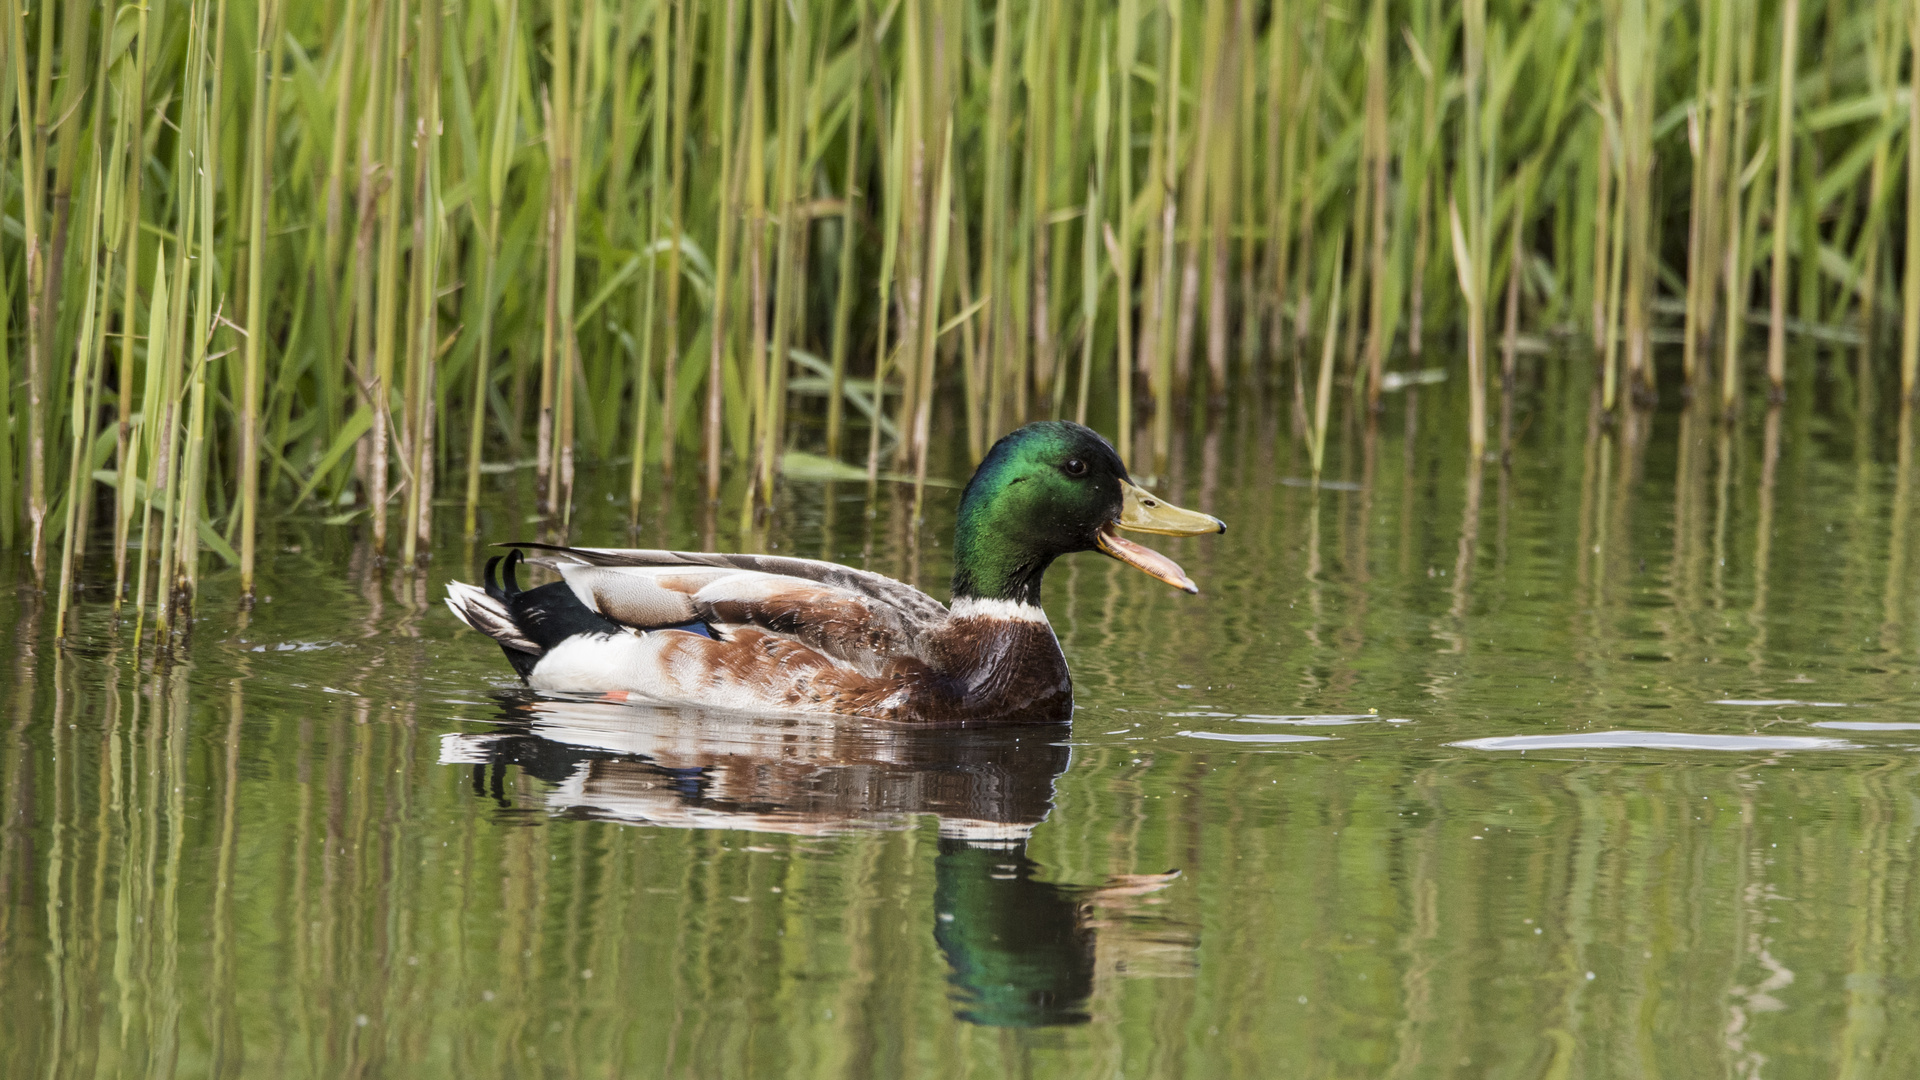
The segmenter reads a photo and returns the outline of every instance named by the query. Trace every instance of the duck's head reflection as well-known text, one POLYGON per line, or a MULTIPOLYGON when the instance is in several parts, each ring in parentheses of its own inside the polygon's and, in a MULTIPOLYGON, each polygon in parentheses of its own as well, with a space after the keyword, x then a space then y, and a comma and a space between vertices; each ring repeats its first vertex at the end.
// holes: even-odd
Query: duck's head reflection
MULTIPOLYGON (((922 814, 937 817, 940 837, 935 863, 934 936, 949 964, 960 1018, 988 1026, 1025 1027, 1085 1022, 1099 962, 1096 937, 1122 910, 1172 882, 1174 874, 1134 876, 1088 888, 1039 881, 1026 841, 1051 810, 1055 780, 1070 766, 1066 725, 919 732, 826 719, 758 718, 593 700, 509 697, 494 731, 443 735, 441 762, 472 765, 476 793, 508 804, 504 779, 509 765, 544 781, 548 813, 662 827, 730 829, 812 836, 911 827, 922 814)), ((1152 968, 1184 969, 1193 946, 1184 933, 1119 933, 1111 951, 1134 959, 1154 953, 1152 968)), ((1128 959, 1108 964, 1125 974, 1128 959)))

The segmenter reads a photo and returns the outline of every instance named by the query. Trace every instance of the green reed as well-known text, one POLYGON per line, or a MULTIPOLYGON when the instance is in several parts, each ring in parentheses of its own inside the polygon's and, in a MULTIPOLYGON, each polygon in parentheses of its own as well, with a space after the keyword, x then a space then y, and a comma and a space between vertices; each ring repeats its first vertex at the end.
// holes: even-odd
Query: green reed
POLYGON ((750 477, 748 510, 767 501, 789 452, 865 455, 868 474, 925 475, 935 429, 963 430, 972 457, 1020 421, 1064 414, 1106 427, 1144 475, 1163 471, 1175 437, 1233 385, 1291 387, 1294 436, 1317 440, 1319 365, 1374 406, 1393 367, 1420 367, 1443 341, 1472 398, 1467 446, 1484 447, 1495 328, 1504 417, 1519 364, 1544 334, 1593 342, 1560 354, 1590 368, 1608 409, 1626 409, 1677 383, 1716 382, 1729 409, 1750 363, 1783 395, 1793 342, 1856 344, 1867 376, 1898 308, 1903 399, 1920 381, 1920 281, 1902 254, 1920 247, 1919 100, 1900 108, 1920 18, 1895 0, 1843 7, 1792 0, 1628 0, 1567 8, 1486 1, 1169 0, 1073 6, 1021 0, 454 0, 179 0, 140 6, 7 4, 1 85, 0 404, 0 543, 28 548, 37 576, 57 543, 66 582, 111 544, 116 599, 184 601, 208 552, 251 577, 263 528, 288 512, 367 524, 376 548, 410 565, 432 548, 439 475, 463 477, 461 532, 478 530, 483 472, 528 470, 550 530, 566 531, 579 462, 625 460, 629 521, 638 526, 647 475, 697 460, 712 499, 731 470, 750 477), (1749 321, 1769 327, 1764 359, 1743 350, 1749 321))

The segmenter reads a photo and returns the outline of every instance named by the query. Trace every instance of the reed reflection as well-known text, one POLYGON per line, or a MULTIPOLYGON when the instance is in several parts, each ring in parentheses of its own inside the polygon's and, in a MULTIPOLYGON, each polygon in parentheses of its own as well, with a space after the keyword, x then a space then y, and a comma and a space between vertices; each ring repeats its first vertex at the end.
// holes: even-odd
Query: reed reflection
POLYGON ((1103 925, 1117 933, 1116 950, 1135 955, 1158 948, 1191 951, 1191 944, 1161 930, 1137 931, 1112 917, 1174 881, 1178 873, 1122 876, 1089 888, 1041 881, 1042 866, 1027 854, 1028 839, 1052 810, 1055 783, 1071 765, 1066 726, 928 732, 811 718, 761 718, 588 699, 506 696, 493 731, 443 735, 440 763, 472 766, 473 792, 513 812, 509 767, 542 781, 545 811, 558 816, 667 828, 736 830, 814 837, 911 828, 926 814, 939 822, 931 931, 948 967, 956 1017, 984 1026, 1017 1028, 1086 1023, 1098 965, 1097 938, 1103 925))

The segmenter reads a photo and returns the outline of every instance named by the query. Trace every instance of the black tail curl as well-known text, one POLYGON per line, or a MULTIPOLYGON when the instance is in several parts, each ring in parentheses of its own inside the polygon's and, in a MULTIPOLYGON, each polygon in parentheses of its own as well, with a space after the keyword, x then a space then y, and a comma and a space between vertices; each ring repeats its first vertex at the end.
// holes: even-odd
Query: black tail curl
POLYGON ((516 547, 506 556, 495 556, 489 559, 484 569, 484 582, 487 594, 512 610, 514 598, 522 593, 517 581, 517 567, 524 561, 522 551, 516 547), (501 569, 504 562, 504 589, 495 572, 501 569))

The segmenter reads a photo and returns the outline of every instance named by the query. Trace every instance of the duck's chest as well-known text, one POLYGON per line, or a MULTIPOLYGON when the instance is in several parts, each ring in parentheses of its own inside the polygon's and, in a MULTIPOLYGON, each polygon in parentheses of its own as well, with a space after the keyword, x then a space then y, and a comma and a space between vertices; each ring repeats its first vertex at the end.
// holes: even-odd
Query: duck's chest
POLYGON ((1042 619, 956 618, 933 642, 930 651, 934 677, 915 703, 923 719, 968 722, 1058 721, 1071 716, 1072 686, 1066 661, 1051 627, 1042 619))

